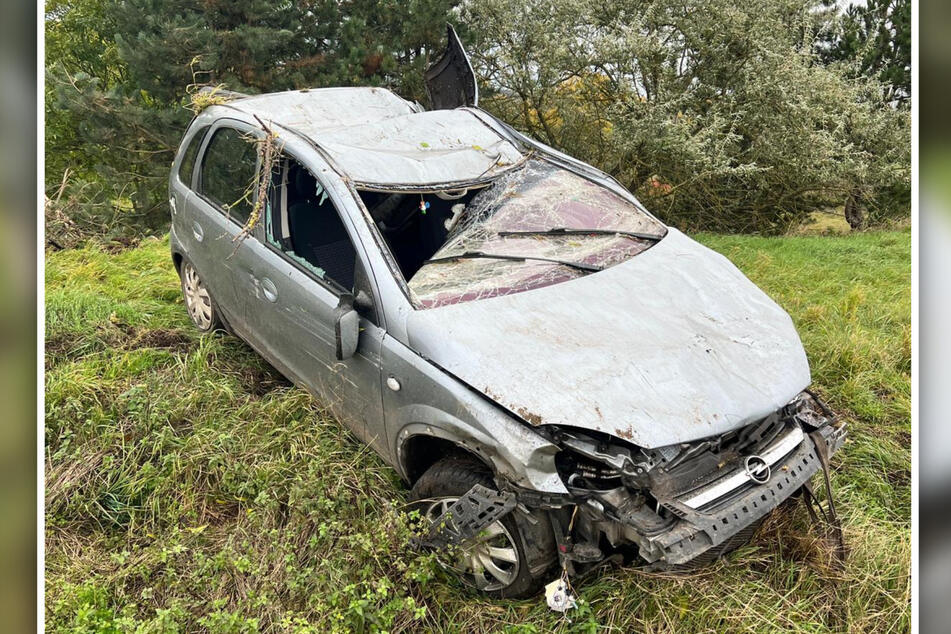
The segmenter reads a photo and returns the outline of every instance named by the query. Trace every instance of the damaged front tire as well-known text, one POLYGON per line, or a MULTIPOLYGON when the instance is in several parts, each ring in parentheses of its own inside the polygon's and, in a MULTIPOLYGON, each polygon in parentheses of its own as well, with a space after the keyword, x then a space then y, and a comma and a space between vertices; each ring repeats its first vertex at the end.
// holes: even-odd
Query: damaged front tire
MULTIPOLYGON (((523 511, 516 510, 491 523, 475 537, 453 545, 440 562, 446 570, 468 585, 493 598, 522 598, 538 593, 546 580, 546 573, 557 560, 555 545, 550 524, 541 512, 534 512, 528 517, 523 511)), ((422 518, 433 521, 443 515, 450 506, 477 484, 495 489, 491 473, 480 461, 466 457, 449 457, 438 461, 417 480, 410 493, 412 508, 418 510, 422 518)))

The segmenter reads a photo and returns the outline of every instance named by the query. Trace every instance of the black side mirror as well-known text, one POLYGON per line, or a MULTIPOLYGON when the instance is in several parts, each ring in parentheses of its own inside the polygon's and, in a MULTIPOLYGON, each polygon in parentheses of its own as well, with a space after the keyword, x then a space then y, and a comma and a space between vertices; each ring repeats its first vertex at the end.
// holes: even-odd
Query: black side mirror
POLYGON ((348 293, 341 296, 335 312, 335 343, 337 360, 345 360, 350 358, 355 354, 359 340, 359 316, 354 307, 354 297, 348 293))

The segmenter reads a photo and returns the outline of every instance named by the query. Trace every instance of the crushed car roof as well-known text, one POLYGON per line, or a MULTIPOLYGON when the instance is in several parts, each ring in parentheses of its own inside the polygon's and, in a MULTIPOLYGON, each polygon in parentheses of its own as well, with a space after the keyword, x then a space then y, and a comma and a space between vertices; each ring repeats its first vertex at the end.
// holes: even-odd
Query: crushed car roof
POLYGON ((378 88, 327 88, 292 91, 240 98, 227 104, 231 108, 292 130, 308 138, 322 149, 339 170, 359 186, 389 188, 437 187, 489 179, 520 163, 524 157, 519 148, 486 123, 475 110, 466 108, 450 110, 425 111, 387 90, 378 88))

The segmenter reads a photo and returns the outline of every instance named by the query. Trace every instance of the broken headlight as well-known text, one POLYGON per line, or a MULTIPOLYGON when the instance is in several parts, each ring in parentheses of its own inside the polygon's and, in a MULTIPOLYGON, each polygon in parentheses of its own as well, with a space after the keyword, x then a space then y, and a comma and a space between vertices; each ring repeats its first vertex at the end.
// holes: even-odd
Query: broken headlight
POLYGON ((562 480, 569 489, 608 490, 624 486, 631 488, 642 488, 647 485, 646 473, 653 465, 651 459, 638 448, 603 434, 563 429, 558 429, 555 433, 555 440, 563 449, 555 458, 556 467, 562 480))
POLYGON ((622 485, 621 478, 621 472, 616 468, 594 460, 574 451, 566 450, 561 452, 556 456, 555 465, 562 480, 568 487, 575 488, 601 490, 612 489, 622 485))
POLYGON ((563 448, 556 458, 556 464, 560 477, 569 489, 579 490, 606 491, 623 486, 631 490, 648 491, 657 498, 673 498, 705 485, 740 466, 745 457, 760 452, 796 427, 801 427, 807 432, 827 425, 833 418, 831 412, 812 394, 803 392, 777 411, 755 422, 719 435, 652 449, 644 449, 603 433, 569 428, 556 428, 553 440, 563 448))
POLYGON ((822 401, 810 390, 805 390, 783 407, 783 412, 786 417, 795 419, 803 428, 807 432, 813 431, 834 422, 836 417, 826 404, 822 401))

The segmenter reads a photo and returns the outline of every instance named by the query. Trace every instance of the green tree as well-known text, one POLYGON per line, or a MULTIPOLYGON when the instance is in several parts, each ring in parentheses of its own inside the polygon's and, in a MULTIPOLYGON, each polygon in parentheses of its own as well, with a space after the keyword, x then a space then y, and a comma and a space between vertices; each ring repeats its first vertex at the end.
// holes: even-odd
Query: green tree
POLYGON ((885 95, 885 99, 905 103, 911 98, 911 0, 868 0, 863 4, 850 4, 842 15, 835 20, 819 47, 820 55, 825 62, 843 62, 849 65, 852 76, 875 76, 890 88, 885 95))
POLYGON ((342 85, 380 85, 392 88, 409 98, 424 98, 421 76, 429 51, 441 47, 450 0, 313 0, 279 3, 263 0, 196 3, 183 0, 55 0, 46 7, 47 79, 46 101, 47 183, 52 190, 58 186, 66 169, 72 170, 76 205, 70 211, 94 232, 162 232, 167 224, 165 182, 170 161, 191 114, 186 108, 192 84, 223 84, 231 90, 254 93, 300 88, 342 85))
MULTIPOLYGON (((46 34, 45 43, 48 73, 63 82, 69 77, 97 77, 106 85, 113 85, 122 80, 122 71, 115 44, 111 41, 114 26, 102 0, 52 0, 46 4, 46 34)), ((77 138, 78 122, 64 109, 57 106, 57 81, 48 81, 45 86, 46 117, 46 170, 48 182, 57 182, 67 167, 74 172, 83 171, 86 176, 91 175, 95 161, 86 155, 77 138)))
POLYGON ((461 21, 472 26, 474 60, 486 87, 483 105, 550 144, 596 164, 618 177, 665 219, 688 229, 779 232, 802 220, 809 212, 858 196, 876 220, 889 215, 907 214, 910 176, 910 127, 907 113, 885 106, 882 99, 883 86, 874 78, 850 78, 840 66, 817 63, 813 42, 818 4, 807 0, 749 0, 739 5, 732 0, 537 0, 529 12, 518 0, 468 0, 462 4, 461 21))

